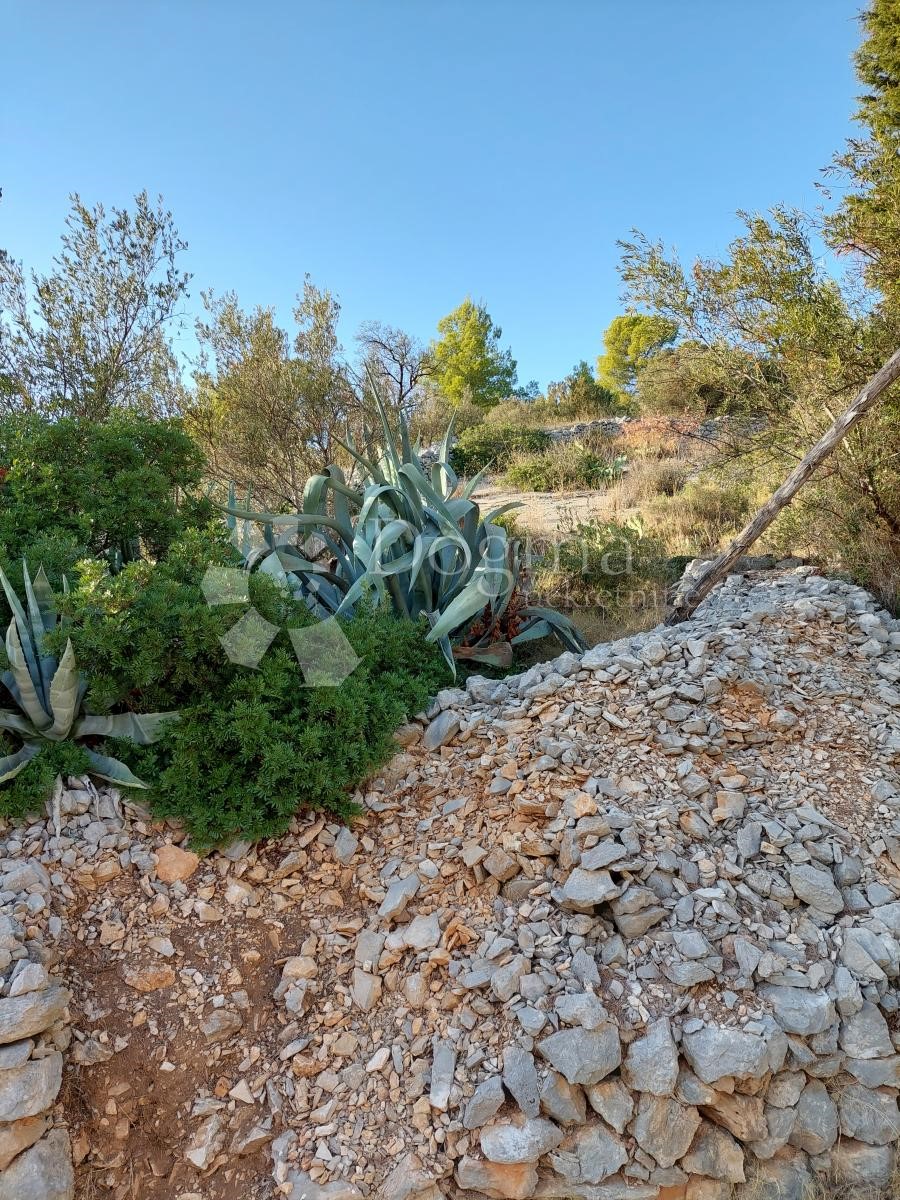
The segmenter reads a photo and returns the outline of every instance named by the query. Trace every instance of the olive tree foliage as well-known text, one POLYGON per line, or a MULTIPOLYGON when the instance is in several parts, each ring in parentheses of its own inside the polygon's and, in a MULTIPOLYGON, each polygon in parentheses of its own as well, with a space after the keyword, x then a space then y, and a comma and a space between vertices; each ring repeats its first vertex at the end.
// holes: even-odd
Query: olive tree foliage
MULTIPOLYGON (((657 390, 683 385, 687 393, 711 379, 720 391, 719 402, 766 418, 758 437, 742 437, 732 451, 743 454, 775 483, 792 468, 900 343, 900 313, 859 287, 854 275, 839 280, 825 268, 820 247, 821 224, 794 209, 775 208, 768 216, 743 214, 745 229, 721 259, 701 259, 686 267, 660 244, 638 234, 622 245, 621 272, 630 301, 679 324, 685 340, 668 355, 658 355, 645 382, 657 390), (688 376, 687 381, 663 377, 669 367, 688 376)), ((780 521, 792 549, 809 550, 850 568, 887 598, 900 594, 900 400, 891 396, 848 436, 780 521)))
POLYGON ((178 410, 184 397, 180 373, 168 340, 191 277, 179 268, 179 257, 186 247, 160 197, 153 203, 145 190, 136 196, 132 209, 90 207, 73 194, 60 249, 48 274, 27 273, 9 254, 0 256, 0 409, 7 412, 27 411, 49 417, 68 416, 102 420, 118 409, 138 410, 149 415, 168 415, 178 410))
POLYGON ((293 312, 295 327, 293 337, 278 325, 273 308, 242 309, 235 294, 202 293, 207 319, 198 321, 196 330, 202 353, 195 377, 195 393, 187 414, 188 428, 206 452, 211 476, 225 484, 234 483, 242 493, 251 488, 256 502, 274 510, 301 508, 305 480, 339 457, 338 441, 346 437, 359 408, 359 400, 343 356, 337 328, 341 305, 329 291, 320 289, 307 277, 293 312))

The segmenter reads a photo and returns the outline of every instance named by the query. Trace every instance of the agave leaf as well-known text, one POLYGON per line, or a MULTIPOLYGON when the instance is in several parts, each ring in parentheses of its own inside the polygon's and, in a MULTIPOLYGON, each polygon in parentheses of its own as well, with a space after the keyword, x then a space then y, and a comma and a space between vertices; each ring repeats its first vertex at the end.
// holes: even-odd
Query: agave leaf
POLYGON ((426 638, 429 641, 435 641, 441 650, 446 661, 452 673, 454 680, 456 677, 456 661, 454 657, 451 643, 448 635, 442 635, 432 638, 434 627, 438 618, 438 614, 431 612, 426 612, 425 616, 432 628, 426 638))
POLYGON ((39 670, 35 670, 33 674, 25 654, 15 616, 11 621, 6 634, 6 647, 10 668, 17 690, 16 699, 37 730, 44 731, 52 724, 52 717, 45 709, 41 694, 42 690, 39 670))
POLYGON ((510 640, 515 645, 550 636, 553 632, 548 622, 542 618, 534 618, 530 623, 526 624, 524 628, 510 640))
POLYGON ((25 739, 34 738, 37 732, 31 722, 24 716, 11 710, 0 710, 0 729, 5 729, 21 734, 25 739))
POLYGON ((421 471, 410 464, 406 464, 401 469, 401 474, 410 479, 419 491, 426 499, 439 518, 450 527, 455 527, 455 522, 445 500, 432 486, 421 471))
POLYGON ((438 455, 439 459, 442 463, 449 463, 451 452, 455 441, 454 437, 455 413, 453 413, 440 446, 438 455))
POLYGON ((459 483, 458 477, 447 461, 438 461, 433 464, 429 473, 432 486, 446 499, 452 497, 459 483))
POLYGON ((138 779, 124 763, 114 758, 102 755, 92 750, 87 749, 86 753, 90 763, 89 773, 120 786, 136 788, 147 790, 149 785, 138 779))
POLYGON ((523 501, 512 501, 499 506, 486 514, 482 519, 484 525, 491 523, 508 512, 523 506, 523 501))
POLYGON ((39 698, 42 706, 46 700, 38 659, 38 652, 33 642, 31 624, 19 599, 4 571, 0 567, 0 581, 13 615, 13 619, 18 629, 20 647, 29 671, 38 691, 39 698))
POLYGON ((470 499, 479 484, 489 471, 491 464, 488 464, 483 468, 465 484, 460 497, 466 499, 470 499))
POLYGON ((45 570, 43 564, 41 563, 33 581, 33 592, 44 631, 49 632, 55 628, 57 620, 57 614, 56 599, 45 570))
POLYGON ((395 444, 387 412, 379 394, 371 372, 367 366, 366 370, 372 384, 384 436, 383 450, 393 472, 394 478, 399 478, 402 461, 396 450, 395 444))
POLYGON ((21 772, 40 752, 40 744, 32 742, 26 742, 21 749, 13 754, 0 758, 0 783, 8 782, 21 772))
POLYGON ((67 641, 62 659, 53 676, 49 691, 50 712, 53 718, 51 726, 43 731, 45 736, 54 741, 64 740, 69 734, 78 709, 80 677, 71 641, 67 641))
POLYGON ((140 714, 130 713, 111 715, 83 715, 75 725, 73 732, 75 739, 91 736, 122 738, 143 746, 156 742, 165 730, 165 726, 178 720, 181 715, 177 712, 161 712, 163 713, 140 714))
POLYGON ((426 641, 433 642, 444 636, 450 636, 466 623, 483 610, 492 597, 485 589, 485 575, 474 577, 456 597, 437 617, 430 631, 426 636, 426 641))
POLYGON ((352 541, 352 530, 341 525, 337 520, 322 514, 271 514, 230 506, 224 506, 224 511, 244 520, 252 521, 265 526, 291 525, 304 528, 314 528, 320 525, 336 531, 348 541, 352 541))
POLYGON ((554 635, 570 650, 577 653, 582 653, 588 649, 588 644, 583 636, 571 620, 556 610, 539 606, 525 606, 522 610, 523 616, 536 616, 544 619, 549 624, 554 635))
POLYGON ((370 479, 377 483, 382 484, 387 483, 385 476, 378 466, 369 458, 359 453, 356 449, 351 438, 346 442, 336 438, 335 442, 344 449, 357 461, 364 467, 367 472, 370 479))

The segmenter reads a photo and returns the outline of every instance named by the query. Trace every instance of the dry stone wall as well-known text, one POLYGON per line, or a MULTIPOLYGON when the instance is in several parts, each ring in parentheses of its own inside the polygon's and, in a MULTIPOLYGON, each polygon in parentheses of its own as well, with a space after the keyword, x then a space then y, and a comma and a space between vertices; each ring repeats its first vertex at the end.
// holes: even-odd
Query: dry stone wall
POLYGON ((62 1083, 64 1054, 71 1038, 66 1014, 70 994, 52 973, 52 955, 46 946, 61 929, 58 916, 50 915, 50 894, 59 883, 36 857, 27 856, 29 830, 19 826, 0 843, 0 1200, 71 1200, 75 1192, 70 1140, 65 1126, 56 1120, 56 1104, 62 1083))

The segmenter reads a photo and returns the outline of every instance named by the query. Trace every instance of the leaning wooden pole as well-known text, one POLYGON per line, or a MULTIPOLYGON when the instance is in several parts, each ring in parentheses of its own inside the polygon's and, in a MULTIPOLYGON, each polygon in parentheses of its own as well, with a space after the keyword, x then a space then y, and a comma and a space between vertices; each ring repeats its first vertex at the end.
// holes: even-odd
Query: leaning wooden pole
POLYGON ((854 400, 724 552, 712 562, 704 573, 677 598, 665 624, 674 625, 689 618, 698 606, 738 560, 751 547, 847 434, 876 404, 885 390, 900 377, 900 350, 897 350, 861 390, 854 400))

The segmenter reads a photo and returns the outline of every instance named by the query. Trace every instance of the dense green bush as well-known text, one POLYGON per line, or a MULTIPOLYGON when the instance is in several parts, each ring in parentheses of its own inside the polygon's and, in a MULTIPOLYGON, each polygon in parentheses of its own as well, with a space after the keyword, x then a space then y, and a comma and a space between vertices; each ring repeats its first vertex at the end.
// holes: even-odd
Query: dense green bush
POLYGON ((363 608, 342 626, 361 663, 339 687, 306 687, 286 631, 315 623, 306 606, 291 599, 263 573, 249 576, 249 598, 255 609, 281 631, 255 671, 231 663, 219 641, 247 609, 247 605, 208 605, 200 584, 207 566, 234 564, 233 552, 223 534, 191 532, 159 563, 135 562, 113 577, 88 568, 65 605, 72 622, 68 631, 81 661, 92 664, 87 703, 100 712, 115 704, 140 712, 166 708, 180 708, 181 718, 158 743, 146 749, 115 741, 112 750, 153 786, 148 799, 155 812, 184 820, 196 845, 207 846, 238 837, 254 839, 279 833, 299 808, 325 808, 340 815, 348 813, 348 791, 391 754, 393 729, 450 679, 439 649, 423 642, 427 627, 393 617, 390 613, 363 608))
POLYGON ((425 628, 382 612, 368 612, 341 623, 361 663, 339 687, 305 688, 293 653, 281 643, 267 653, 256 671, 237 668, 221 693, 201 695, 183 710, 180 722, 167 733, 160 744, 141 754, 140 769, 148 771, 147 757, 154 756, 156 784, 150 798, 156 813, 184 820, 196 845, 216 845, 237 837, 252 839, 279 834, 298 809, 325 809, 343 817, 352 811, 349 792, 391 755, 393 730, 406 718, 423 708, 434 691, 449 682, 449 672, 438 650, 424 643, 425 628))
POLYGON ((520 453, 538 453, 550 445, 550 438, 544 431, 511 426, 496 426, 483 424, 471 427, 460 434, 451 452, 451 465, 458 474, 470 477, 487 466, 499 469, 506 467, 514 455, 520 453))
MULTIPOLYGON (((77 564, 88 556, 87 547, 73 534, 63 529, 49 529, 11 546, 0 544, 0 564, 16 591, 21 595, 24 584, 23 571, 23 561, 27 561, 33 571, 42 565, 52 587, 57 591, 62 590, 64 577, 71 584, 77 575, 77 564)), ((0 609, 8 615, 9 610, 4 597, 0 597, 0 609)))
MULTIPOLYGON (((225 526, 214 524, 204 531, 192 530, 170 548, 168 555, 157 563, 143 560, 128 564, 113 576, 100 561, 81 563, 79 584, 59 603, 70 621, 65 634, 71 638, 78 658, 89 670, 89 685, 86 700, 93 710, 103 712, 120 705, 139 712, 178 709, 200 695, 218 690, 228 682, 233 669, 218 640, 241 615, 240 608, 208 605, 200 584, 209 566, 238 566, 238 555, 229 543, 225 526)), ((286 623, 282 597, 267 576, 249 577, 251 602, 274 624, 286 623)))
POLYGON ((576 524, 559 547, 559 569, 565 574, 580 578, 585 586, 613 593, 632 587, 636 582, 664 578, 666 571, 667 552, 661 540, 648 532, 638 516, 621 522, 595 519, 576 524))
MULTIPOLYGON (((57 775, 82 777, 90 772, 90 764, 85 747, 77 742, 65 741, 49 744, 45 750, 9 782, 0 787, 0 815, 19 818, 29 814, 41 812, 52 795, 57 775)), ((3 754, 11 753, 14 747, 10 740, 5 740, 3 754)))
POLYGON ((504 480, 508 486, 518 489, 545 492, 577 488, 598 488, 607 486, 619 478, 625 466, 625 460, 620 456, 614 458, 577 443, 558 443, 538 453, 517 457, 506 470, 504 480))
POLYGON ((103 423, 70 418, 53 422, 34 416, 14 416, 0 421, 0 545, 9 559, 20 558, 42 536, 66 538, 91 555, 103 557, 113 563, 132 561, 142 553, 157 558, 187 529, 210 519, 211 504, 186 494, 202 481, 203 461, 200 452, 176 421, 155 421, 133 414, 120 414, 103 423))

